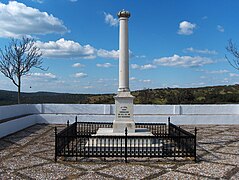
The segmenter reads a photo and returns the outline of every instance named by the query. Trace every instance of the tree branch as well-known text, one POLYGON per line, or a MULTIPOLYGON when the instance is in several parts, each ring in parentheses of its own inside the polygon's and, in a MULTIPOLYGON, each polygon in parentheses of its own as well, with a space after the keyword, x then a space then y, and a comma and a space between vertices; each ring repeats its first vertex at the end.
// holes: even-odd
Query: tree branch
MULTIPOLYGON (((49 68, 45 69, 40 65, 43 63, 42 57, 42 54, 40 50, 35 44, 35 43, 34 39, 23 37, 21 40, 17 39, 11 39, 11 41, 8 46, 5 46, 4 51, 0 48, 0 72, 1 72, 8 78, 18 87, 18 91, 20 91, 21 83, 20 80, 22 76, 27 74, 33 67, 43 70, 47 70, 49 68)), ((18 93, 20 96, 20 92, 18 93)))
POLYGON ((229 59, 227 56, 226 54, 225 57, 231 66, 238 70, 239 70, 239 52, 236 46, 237 45, 233 43, 231 39, 228 41, 228 46, 226 46, 226 50, 233 56, 235 57, 233 59, 229 59))

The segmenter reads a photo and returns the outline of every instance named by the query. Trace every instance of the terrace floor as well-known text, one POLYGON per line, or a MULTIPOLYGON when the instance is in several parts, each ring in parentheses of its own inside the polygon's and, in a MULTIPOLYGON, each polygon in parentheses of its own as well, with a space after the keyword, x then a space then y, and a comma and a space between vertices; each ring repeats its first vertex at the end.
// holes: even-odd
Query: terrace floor
MULTIPOLYGON (((197 147, 198 163, 194 163, 194 161, 179 158, 174 161, 172 158, 162 158, 158 159, 154 158, 132 159, 129 158, 129 163, 124 163, 124 159, 119 158, 117 159, 108 158, 104 159, 95 158, 83 159, 78 159, 78 161, 66 161, 62 158, 58 158, 57 164, 54 161, 54 125, 49 125, 38 124, 1 139, 0 140, 0 179, 95 179, 182 179, 239 179, 239 125, 205 125, 197 126, 198 130, 198 143, 197 147)), ((180 126, 192 132, 195 126, 180 126)), ((65 127, 61 125, 57 125, 61 129, 65 127)))

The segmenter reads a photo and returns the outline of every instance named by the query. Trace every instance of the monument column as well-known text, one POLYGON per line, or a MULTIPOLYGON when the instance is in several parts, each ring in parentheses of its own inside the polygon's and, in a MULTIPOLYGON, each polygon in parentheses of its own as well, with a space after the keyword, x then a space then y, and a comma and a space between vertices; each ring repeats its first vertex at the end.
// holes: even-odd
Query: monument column
POLYGON ((126 92, 129 91, 129 57, 128 38, 128 18, 130 17, 130 13, 128 11, 124 11, 124 10, 118 13, 120 27, 119 34, 119 87, 118 91, 126 92))
POLYGON ((125 133, 125 128, 127 128, 129 133, 134 133, 135 131, 135 123, 133 119, 133 102, 134 96, 130 95, 129 82, 129 58, 128 37, 128 18, 130 17, 130 13, 127 11, 123 10, 118 13, 119 23, 120 21, 119 42, 119 86, 117 95, 114 97, 116 110, 115 111, 115 119, 113 123, 113 133, 125 133))

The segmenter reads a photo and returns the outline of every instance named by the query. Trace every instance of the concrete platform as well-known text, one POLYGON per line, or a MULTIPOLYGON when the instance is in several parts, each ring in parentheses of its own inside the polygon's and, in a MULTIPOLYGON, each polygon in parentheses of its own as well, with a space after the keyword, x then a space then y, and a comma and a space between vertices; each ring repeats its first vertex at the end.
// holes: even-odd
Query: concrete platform
MULTIPOLYGON (((239 125, 197 125, 198 130, 197 149, 197 157, 199 162, 195 163, 186 159, 178 158, 174 161, 174 158, 128 158, 129 163, 124 163, 124 158, 88 158, 79 158, 78 161, 70 158, 66 160, 73 160, 74 161, 67 161, 63 158, 59 158, 56 164, 54 161, 54 129, 55 125, 46 125, 38 124, 1 139, 0 140, 0 179, 35 179, 39 180, 46 179, 92 179, 94 180, 101 179, 179 179, 239 179, 239 136, 239 125)), ((181 127, 192 132, 195 126, 186 125, 181 127)), ((65 126, 57 125, 59 130, 65 128, 65 126)))
MULTIPOLYGON (((99 128, 99 129, 95 135, 93 136, 125 136, 125 133, 115 133, 113 132, 113 128, 99 128)), ((136 128, 135 131, 135 133, 129 133, 126 135, 131 136, 153 136, 153 135, 148 129, 144 128, 136 128)))
MULTIPOLYGON (((99 148, 97 147, 105 148, 104 150, 106 151, 116 147, 120 148, 120 149, 125 147, 125 141, 124 136, 125 138, 125 133, 115 133, 113 132, 113 128, 99 128, 99 129, 95 135, 92 135, 92 136, 89 140, 86 145, 87 148, 91 148, 93 150, 99 148), (123 140, 119 140, 118 138, 115 138, 116 136, 123 137, 123 139, 121 138, 123 140), (101 138, 101 142, 100 140, 101 138)), ((135 133, 128 133, 127 136, 128 137, 127 144, 129 146, 131 145, 135 147, 149 147, 156 144, 149 138, 147 140, 147 136, 148 137, 153 137, 153 135, 148 129, 144 128, 136 128, 135 131, 135 133), (146 138, 140 139, 138 139, 141 137, 146 137, 146 138), (134 137, 138 137, 138 138, 134 138, 134 137)))

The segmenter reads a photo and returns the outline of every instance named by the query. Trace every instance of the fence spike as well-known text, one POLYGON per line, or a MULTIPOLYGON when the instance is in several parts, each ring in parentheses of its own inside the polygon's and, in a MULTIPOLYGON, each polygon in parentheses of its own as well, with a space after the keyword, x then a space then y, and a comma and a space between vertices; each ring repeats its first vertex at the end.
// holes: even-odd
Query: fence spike
POLYGON ((195 126, 195 130, 194 141, 194 160, 196 164, 197 162, 197 150, 196 145, 197 147, 197 142, 196 137, 197 139, 197 129, 195 126))
POLYGON ((128 141, 127 137, 128 131, 126 126, 125 131, 125 163, 127 163, 127 158, 128 154, 126 153, 128 153, 127 146, 128 141))
POLYGON ((77 122, 77 115, 75 118, 75 122, 77 122))
POLYGON ((67 122, 67 127, 69 127, 69 119, 67 122))
POLYGON ((57 127, 55 125, 55 158, 54 159, 56 163, 57 161, 57 151, 58 147, 57 142, 57 127))
POLYGON ((168 134, 169 136, 171 132, 170 129, 170 117, 168 117, 168 134))
POLYGON ((129 134, 128 133, 127 126, 125 129, 125 135, 129 134))

